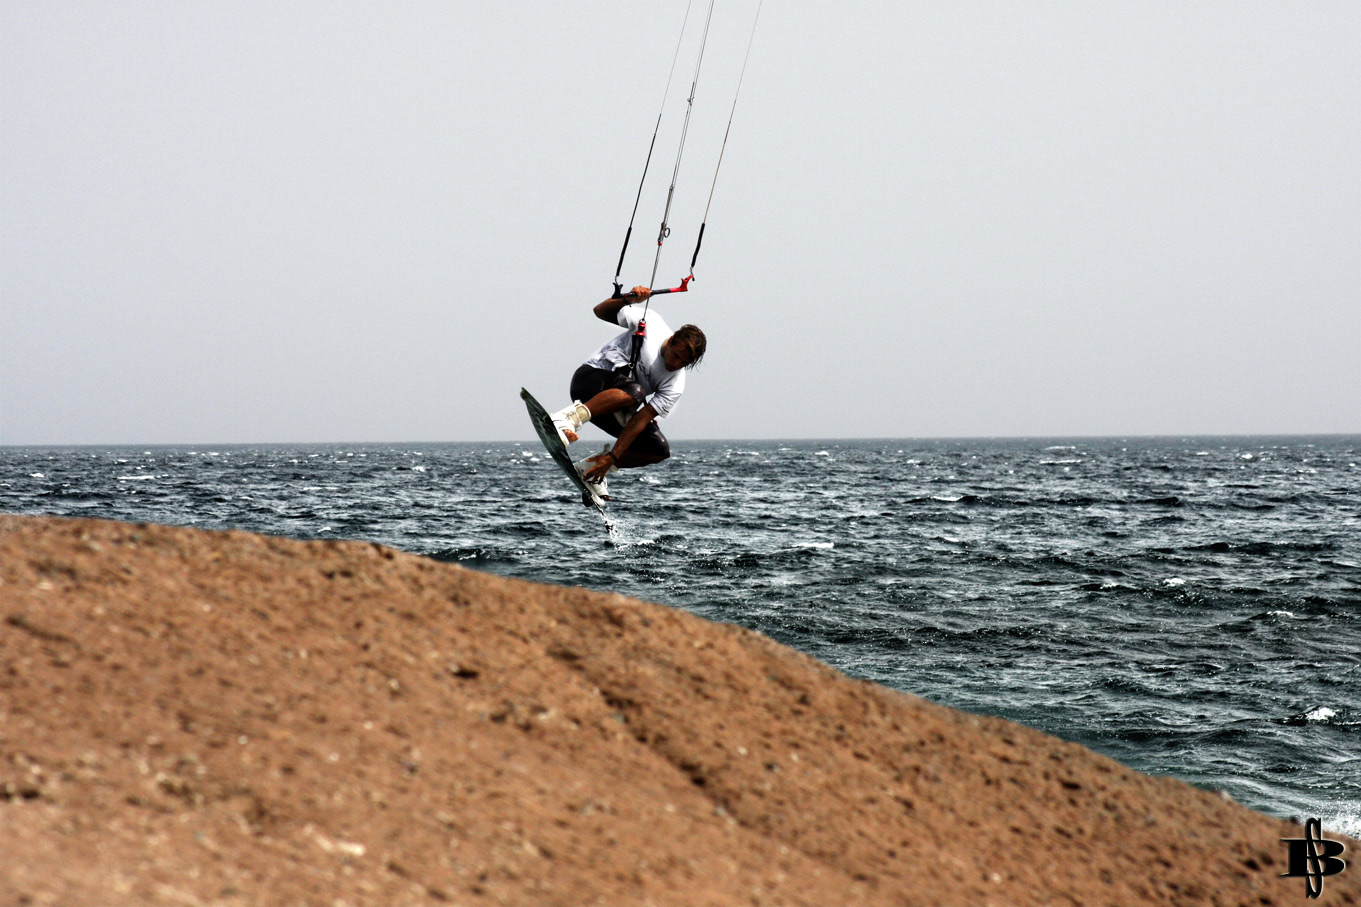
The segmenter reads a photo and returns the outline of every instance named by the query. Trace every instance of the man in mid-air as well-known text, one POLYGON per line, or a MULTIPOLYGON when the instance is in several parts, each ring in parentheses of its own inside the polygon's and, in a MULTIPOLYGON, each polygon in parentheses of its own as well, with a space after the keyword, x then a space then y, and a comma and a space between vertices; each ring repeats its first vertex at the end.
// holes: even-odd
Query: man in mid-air
POLYGON ((607 476, 619 468, 640 467, 658 463, 670 456, 669 444, 656 422, 671 412, 684 391, 686 371, 700 362, 706 350, 706 337, 698 327, 687 324, 673 332, 656 310, 645 310, 644 305, 652 290, 640 286, 622 297, 606 299, 594 307, 596 317, 626 328, 575 371, 569 386, 573 403, 550 417, 561 438, 568 445, 578 440, 578 430, 589 421, 616 439, 613 446, 576 464, 579 472, 599 497, 608 501, 607 476), (636 360, 632 363, 634 334, 641 318, 647 326, 636 360))

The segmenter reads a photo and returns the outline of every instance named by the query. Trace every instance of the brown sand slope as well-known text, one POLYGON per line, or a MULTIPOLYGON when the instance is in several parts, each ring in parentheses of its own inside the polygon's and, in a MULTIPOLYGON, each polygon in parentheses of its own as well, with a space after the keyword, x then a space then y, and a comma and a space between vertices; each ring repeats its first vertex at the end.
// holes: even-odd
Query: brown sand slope
MULTIPOLYGON (((848 678, 757 634, 619 596, 505 580, 362 543, 314 543, 152 526, 0 516, 0 902, 7 904, 153 904, 894 905, 1303 904, 1304 881, 1284 878, 1285 838, 1302 830, 1178 782, 1140 774, 1082 748, 1004 721, 967 715, 848 678)), ((1328 878, 1322 903, 1361 904, 1361 869, 1328 878)))

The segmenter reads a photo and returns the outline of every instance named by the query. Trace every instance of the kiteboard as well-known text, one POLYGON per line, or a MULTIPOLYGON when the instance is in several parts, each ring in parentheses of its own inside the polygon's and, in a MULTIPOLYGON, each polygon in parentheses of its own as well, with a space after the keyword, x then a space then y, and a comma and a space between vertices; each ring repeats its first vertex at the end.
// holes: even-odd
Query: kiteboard
POLYGON ((525 402, 530 418, 541 441, 553 459, 581 493, 583 504, 594 507, 603 517, 605 513, 604 501, 595 489, 583 480, 567 452, 566 446, 560 438, 549 414, 527 390, 522 388, 520 395, 525 402))

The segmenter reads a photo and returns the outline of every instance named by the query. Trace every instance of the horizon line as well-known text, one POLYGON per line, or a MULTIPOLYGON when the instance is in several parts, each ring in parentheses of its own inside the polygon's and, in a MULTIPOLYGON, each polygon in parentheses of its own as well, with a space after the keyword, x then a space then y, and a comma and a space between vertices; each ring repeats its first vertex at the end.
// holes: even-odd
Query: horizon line
MULTIPOLYGON (((1336 432, 1188 433, 1168 433, 964 435, 803 437, 704 437, 670 441, 673 446, 680 447, 693 443, 813 444, 818 443, 1012 441, 1043 441, 1066 440, 1089 441, 1152 440, 1300 439, 1322 438, 1329 439, 1361 438, 1361 431, 1340 431, 1336 432)), ((460 445, 518 445, 538 443, 538 438, 521 439, 473 440, 335 441, 156 441, 0 443, 0 449, 113 448, 145 447, 160 448, 250 447, 267 446, 403 446, 460 445)))

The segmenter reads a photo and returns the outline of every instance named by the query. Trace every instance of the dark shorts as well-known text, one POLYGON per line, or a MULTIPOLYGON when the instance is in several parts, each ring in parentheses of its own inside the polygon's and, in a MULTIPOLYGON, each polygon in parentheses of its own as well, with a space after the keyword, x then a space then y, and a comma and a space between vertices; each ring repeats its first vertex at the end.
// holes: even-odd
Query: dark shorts
MULTIPOLYGON (((638 407, 646 401, 646 394, 638 383, 627 380, 625 368, 611 372, 583 364, 573 375, 570 385, 571 399, 585 403, 602 391, 608 389, 622 389, 630 394, 638 407)), ((629 449, 642 455, 665 459, 670 456, 669 444, 655 419, 639 434, 629 449)), ((617 413, 611 413, 592 418, 591 422, 611 436, 618 438, 631 412, 622 410, 617 413), (616 416, 623 416, 622 423, 616 416)))

